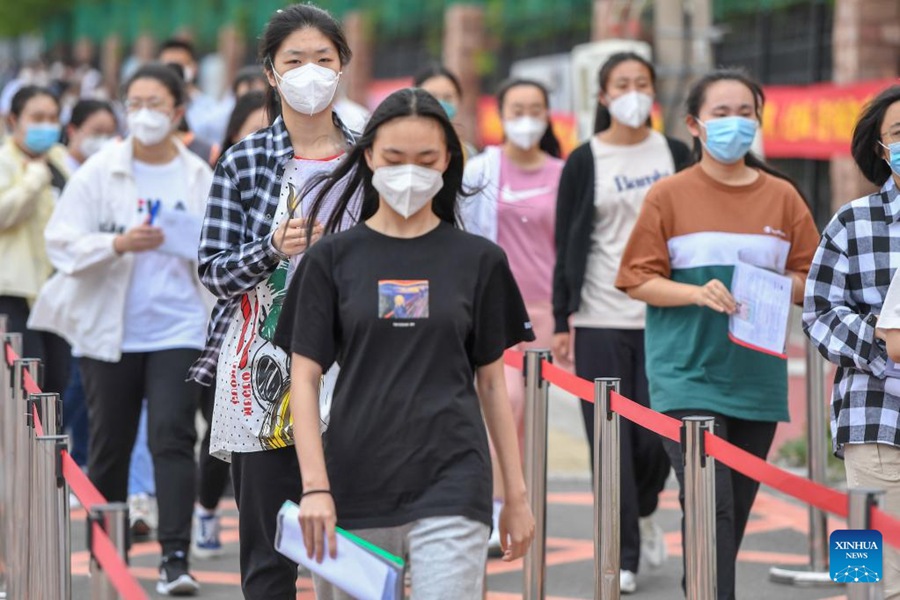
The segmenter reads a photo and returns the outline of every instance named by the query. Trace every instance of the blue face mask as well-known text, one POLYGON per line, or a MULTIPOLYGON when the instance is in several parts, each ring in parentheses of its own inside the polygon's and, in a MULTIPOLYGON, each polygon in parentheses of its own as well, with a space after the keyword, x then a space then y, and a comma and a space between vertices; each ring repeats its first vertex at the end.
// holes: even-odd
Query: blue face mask
POLYGON ((440 104, 445 111, 447 115, 450 120, 454 119, 457 113, 457 107, 453 103, 443 100, 439 100, 440 104))
POLYGON ((755 119, 733 116, 713 119, 706 122, 697 120, 698 123, 706 129, 707 137, 704 146, 713 158, 724 164, 732 164, 741 160, 749 151, 758 128, 758 123, 755 119))
POLYGON ((24 142, 27 149, 34 154, 43 154, 59 141, 61 128, 59 124, 41 123, 27 126, 25 138, 24 142))
POLYGON ((885 145, 879 141, 880 145, 889 151, 889 160, 885 159, 894 174, 900 177, 900 141, 885 145))

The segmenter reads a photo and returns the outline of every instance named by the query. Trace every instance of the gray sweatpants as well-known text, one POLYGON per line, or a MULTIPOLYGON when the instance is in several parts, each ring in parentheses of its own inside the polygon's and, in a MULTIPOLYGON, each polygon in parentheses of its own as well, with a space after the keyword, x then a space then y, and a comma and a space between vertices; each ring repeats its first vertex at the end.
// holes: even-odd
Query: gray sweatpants
MULTIPOLYGON (((411 600, 481 600, 483 593, 484 577, 489 529, 487 525, 459 516, 425 518, 399 527, 352 530, 354 534, 406 560, 411 576, 411 600)), ((317 600, 354 600, 350 596, 323 580, 313 576, 317 600)))

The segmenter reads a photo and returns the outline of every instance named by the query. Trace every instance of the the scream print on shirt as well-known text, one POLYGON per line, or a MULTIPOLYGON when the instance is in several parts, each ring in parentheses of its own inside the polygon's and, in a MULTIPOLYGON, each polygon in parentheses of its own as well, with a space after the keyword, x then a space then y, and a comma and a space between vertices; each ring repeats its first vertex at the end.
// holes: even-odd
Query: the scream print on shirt
POLYGON ((429 317, 429 280, 380 280, 378 284, 379 305, 378 310, 379 318, 388 319, 423 319, 429 317))

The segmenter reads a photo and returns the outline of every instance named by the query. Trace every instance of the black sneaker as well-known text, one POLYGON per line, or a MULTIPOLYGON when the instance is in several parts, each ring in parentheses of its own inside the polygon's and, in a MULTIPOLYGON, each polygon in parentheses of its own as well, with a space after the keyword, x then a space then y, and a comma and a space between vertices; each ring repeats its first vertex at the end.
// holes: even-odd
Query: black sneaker
POLYGON ((160 576, 155 590, 160 594, 175 596, 194 596, 199 590, 199 583, 188 573, 188 564, 186 552, 177 551, 163 557, 160 567, 160 576))

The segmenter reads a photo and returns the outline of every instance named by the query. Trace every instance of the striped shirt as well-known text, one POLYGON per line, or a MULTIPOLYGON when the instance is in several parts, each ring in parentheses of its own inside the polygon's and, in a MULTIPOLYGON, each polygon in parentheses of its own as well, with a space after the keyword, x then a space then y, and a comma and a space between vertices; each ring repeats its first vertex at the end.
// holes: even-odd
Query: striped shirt
MULTIPOLYGON (((242 295, 254 289, 274 272, 285 257, 273 245, 273 221, 279 201, 282 178, 287 165, 295 156, 283 119, 279 116, 272 125, 253 134, 229 149, 220 159, 216 167, 211 187, 200 241, 198 270, 202 283, 218 298, 207 331, 207 343, 200 357, 189 370, 188 379, 206 386, 214 384, 218 356, 232 316, 242 295)), ((355 143, 357 134, 346 128, 335 113, 334 124, 341 130, 348 145, 355 143)))
POLYGON ((887 355, 884 343, 875 337, 875 326, 893 277, 900 265, 900 194, 890 178, 880 192, 850 202, 839 210, 825 229, 807 279, 803 319, 805 331, 822 355, 837 366, 831 404, 831 427, 835 452, 841 454, 843 444, 868 443, 885 443, 900 447, 900 391, 894 378, 886 378, 887 355))
MULTIPOLYGON (((716 278, 730 288, 734 269, 739 260, 776 271, 807 272, 819 236, 807 205, 790 183, 762 172, 752 184, 731 187, 710 177, 697 165, 652 185, 624 254, 615 286, 624 291, 657 277, 665 277, 677 282, 701 286, 716 278)), ((647 369, 652 409, 659 411, 700 409, 747 420, 766 421, 788 420, 786 360, 740 346, 728 339, 728 316, 704 307, 691 305, 674 307, 648 306, 645 332, 647 369)))

